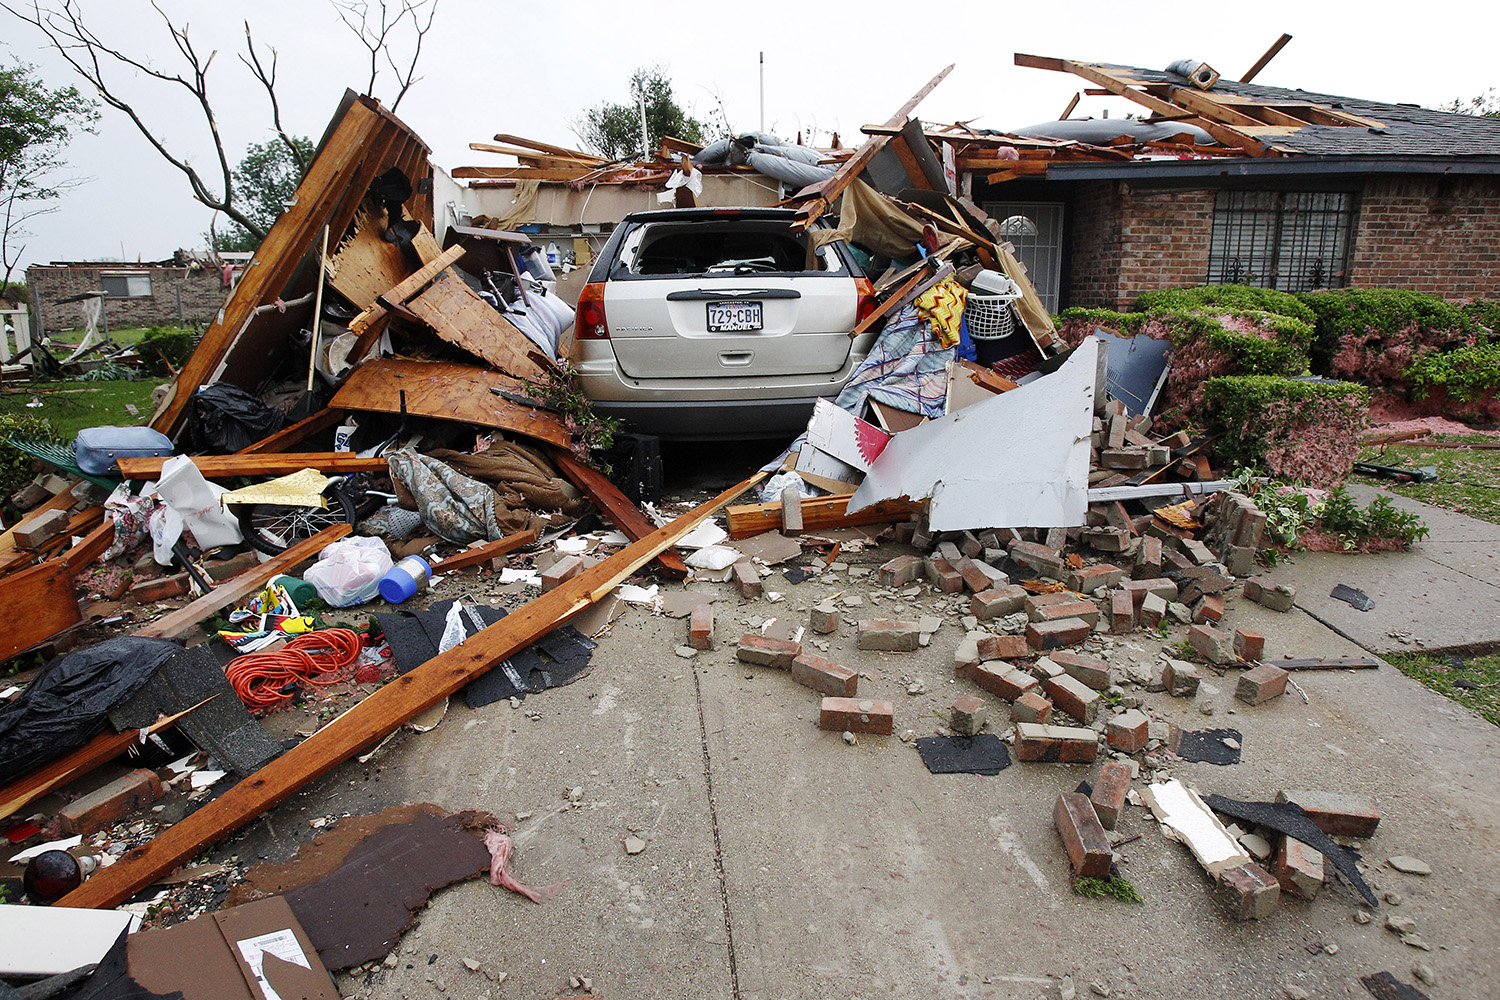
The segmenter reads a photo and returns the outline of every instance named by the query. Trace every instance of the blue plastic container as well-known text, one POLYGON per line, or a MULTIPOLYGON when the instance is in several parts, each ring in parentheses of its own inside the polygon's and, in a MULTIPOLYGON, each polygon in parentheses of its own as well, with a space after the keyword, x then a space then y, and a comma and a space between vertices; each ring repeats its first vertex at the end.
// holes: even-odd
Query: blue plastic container
POLYGON ((384 575, 379 584, 379 593, 384 600, 392 604, 399 604, 412 597, 418 592, 427 588, 431 573, 431 566, 420 556, 411 555, 401 559, 384 575))

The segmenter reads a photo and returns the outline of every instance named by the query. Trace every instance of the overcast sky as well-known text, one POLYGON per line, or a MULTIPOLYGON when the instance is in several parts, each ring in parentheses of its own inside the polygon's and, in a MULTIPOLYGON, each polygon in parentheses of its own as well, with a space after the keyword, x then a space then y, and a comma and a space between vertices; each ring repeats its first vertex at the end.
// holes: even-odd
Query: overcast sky
MULTIPOLYGON (((1006 129, 1057 118, 1083 82, 1073 76, 1013 66, 1014 51, 1159 68, 1179 58, 1196 58, 1237 79, 1284 30, 1295 36, 1257 82, 1346 96, 1433 106, 1500 86, 1493 45, 1500 34, 1500 6, 1492 1, 1421 4, 1284 2, 1132 5, 1119 2, 910 4, 876 0, 855 4, 530 2, 501 4, 490 0, 442 0, 423 51, 419 81, 397 109, 446 166, 513 162, 466 148, 501 131, 576 146, 569 123, 599 100, 624 101, 633 69, 661 63, 674 82, 680 101, 702 119, 721 100, 731 126, 740 131, 759 125, 758 53, 765 54, 765 126, 788 137, 808 127, 856 138, 859 125, 882 121, 946 64, 957 68, 917 110, 924 120, 1006 129)), ((369 76, 358 45, 324 0, 159 0, 176 23, 187 22, 199 51, 219 50, 210 75, 211 95, 232 161, 270 134, 266 96, 235 56, 244 50, 243 20, 280 54, 279 90, 287 129, 318 138, 347 86, 362 90, 369 76)), ((166 164, 120 113, 105 107, 97 135, 79 137, 68 152, 74 173, 89 180, 66 196, 56 213, 34 221, 25 262, 65 259, 158 259, 202 244, 211 214, 192 200, 184 177, 166 164)), ((189 157, 209 178, 218 174, 204 120, 181 89, 118 71, 111 75, 169 147, 189 157)), ((145 0, 79 0, 87 22, 105 41, 173 72, 180 66, 160 17, 145 0)), ((0 54, 35 64, 48 85, 83 84, 35 30, 0 11, 0 54)), ((1135 106, 1116 98, 1085 98, 1074 115, 1124 114, 1135 106)), ((375 95, 389 102, 394 93, 388 74, 376 82, 375 95)))

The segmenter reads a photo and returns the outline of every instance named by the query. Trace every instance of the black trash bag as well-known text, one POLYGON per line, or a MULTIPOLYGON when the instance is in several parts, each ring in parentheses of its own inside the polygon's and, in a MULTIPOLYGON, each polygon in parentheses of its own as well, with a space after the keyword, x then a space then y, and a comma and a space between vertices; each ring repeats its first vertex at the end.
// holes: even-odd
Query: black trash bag
POLYGON ((0 709, 0 785, 6 784, 81 746, 105 728, 109 711, 141 689, 167 660, 183 650, 181 645, 167 640, 126 636, 114 638, 70 653, 47 669, 19 698, 0 709))
POLYGON ((237 452, 282 429, 287 421, 284 414, 268 406, 255 396, 232 385, 218 381, 192 396, 190 419, 188 423, 191 448, 194 453, 226 454, 237 452))

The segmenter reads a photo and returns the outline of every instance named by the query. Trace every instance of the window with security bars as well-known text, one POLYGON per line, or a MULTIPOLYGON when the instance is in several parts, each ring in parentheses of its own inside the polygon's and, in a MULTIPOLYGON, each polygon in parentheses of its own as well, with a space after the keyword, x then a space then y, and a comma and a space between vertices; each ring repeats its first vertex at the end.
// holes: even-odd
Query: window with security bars
POLYGON ((1216 199, 1207 284, 1243 284, 1292 292, 1345 286, 1355 211, 1355 194, 1344 192, 1219 191, 1216 199))

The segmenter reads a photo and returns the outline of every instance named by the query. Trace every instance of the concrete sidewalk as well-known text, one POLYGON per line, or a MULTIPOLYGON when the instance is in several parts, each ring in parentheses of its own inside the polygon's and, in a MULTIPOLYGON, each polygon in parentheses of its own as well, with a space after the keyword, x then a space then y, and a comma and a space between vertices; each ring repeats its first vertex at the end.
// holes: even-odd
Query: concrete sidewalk
POLYGON ((1355 484, 1349 490, 1364 505, 1377 496, 1388 495, 1396 506, 1421 515, 1431 533, 1408 552, 1351 556, 1335 553, 1299 553, 1267 573, 1268 577, 1297 587, 1297 606, 1376 655, 1431 650, 1478 652, 1500 649, 1500 526, 1400 496, 1399 492, 1355 484), (1364 613, 1328 595, 1340 582, 1360 590, 1376 601, 1374 610, 1364 613))
MULTIPOLYGON (((1190 730, 1229 726, 1242 731, 1243 762, 1225 768, 1174 760, 1160 773, 1233 798, 1268 800, 1281 788, 1318 788, 1373 796, 1384 817, 1376 836, 1360 845, 1372 886, 1401 897, 1358 924, 1359 900, 1347 886, 1331 883, 1313 903, 1287 898, 1269 920, 1237 925, 1214 903, 1207 878, 1186 848, 1164 837, 1145 809, 1128 807, 1119 828, 1141 838, 1121 848, 1122 869, 1146 901, 1141 905, 1075 897, 1051 815, 1057 795, 1094 776, 1094 766, 1015 763, 995 777, 929 774, 912 746, 894 737, 862 736, 856 747, 816 727, 818 697, 780 671, 739 664, 728 641, 773 616, 805 623, 809 607, 837 592, 861 600, 821 654, 862 672, 860 695, 895 701, 898 730, 934 735, 956 696, 978 690, 952 677, 965 600, 929 592, 908 600, 877 599, 868 569, 903 550, 888 546, 849 556, 851 570, 796 584, 772 578, 785 600, 744 602, 728 586, 693 585, 716 595, 717 649, 680 659, 687 622, 631 609, 600 642, 591 674, 571 686, 470 712, 457 701, 436 731, 401 735, 370 764, 346 763, 219 851, 284 860, 318 815, 369 812, 405 799, 494 812, 515 820, 518 876, 531 884, 566 883, 559 899, 539 906, 478 880, 437 893, 396 949, 394 965, 339 979, 344 997, 549 998, 571 994, 570 977, 588 978, 594 996, 753 1000, 914 997, 960 1000, 1054 997, 1060 977, 1071 977, 1081 998, 1095 981, 1113 997, 1191 1000, 1207 997, 1363 996, 1357 977, 1387 969, 1407 983, 1418 960, 1437 971, 1433 1000, 1487 995, 1500 936, 1500 885, 1486 873, 1500 850, 1500 730, 1391 668, 1298 673, 1302 690, 1253 708, 1232 700, 1237 671, 1206 678, 1196 701, 1126 688, 1152 717, 1190 730), (857 650, 853 619, 920 614, 944 619, 929 648, 908 655, 857 650), (1416 951, 1381 927, 1388 912, 1411 918, 1434 951, 1416 951), (1429 878, 1399 874, 1384 864, 1396 854, 1421 856, 1434 870, 1429 878), (510 976, 502 985, 464 968, 464 958, 510 976), (630 834, 648 844, 635 856, 621 846, 630 834)), ((1228 622, 1266 635, 1266 658, 1360 655, 1359 648, 1299 608, 1283 615, 1231 596, 1228 622)), ((1339 572, 1393 608, 1407 574, 1426 573, 1455 588, 1475 581, 1422 552, 1397 558, 1328 557, 1339 572), (1390 564, 1391 591, 1370 587, 1370 563, 1390 564)), ((1163 646, 1184 638, 1180 627, 1167 639, 1150 631, 1107 640, 1113 668, 1155 663, 1163 646)), ((1433 516, 1435 554, 1454 562, 1484 531, 1433 516)), ((1313 558, 1278 569, 1314 605, 1313 558)), ((996 734, 1008 730, 1006 704, 984 694, 996 734)))

